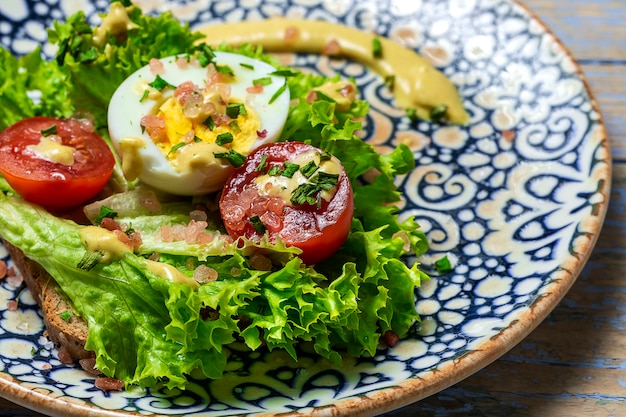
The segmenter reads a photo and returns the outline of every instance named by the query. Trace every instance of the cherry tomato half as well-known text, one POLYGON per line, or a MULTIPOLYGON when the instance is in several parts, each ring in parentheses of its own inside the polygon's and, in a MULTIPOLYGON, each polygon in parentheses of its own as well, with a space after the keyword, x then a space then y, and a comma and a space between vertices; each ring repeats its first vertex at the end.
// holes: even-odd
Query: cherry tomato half
POLYGON ((220 201, 220 212, 228 233, 234 238, 242 236, 255 240, 267 233, 273 243, 278 236, 288 245, 302 249, 301 259, 308 264, 318 263, 336 252, 345 241, 351 226, 354 207, 352 188, 349 179, 339 161, 322 150, 301 142, 280 142, 259 147, 248 156, 243 166, 237 169, 226 182, 220 201))
POLYGON ((5 129, 0 135, 0 171, 10 185, 26 200, 52 210, 58 210, 72 208, 93 198, 107 183, 113 171, 115 160, 110 148, 100 136, 82 122, 74 119, 62 119, 46 117, 33 117, 21 121, 5 129), (61 148, 67 158, 61 162, 57 160, 61 148))

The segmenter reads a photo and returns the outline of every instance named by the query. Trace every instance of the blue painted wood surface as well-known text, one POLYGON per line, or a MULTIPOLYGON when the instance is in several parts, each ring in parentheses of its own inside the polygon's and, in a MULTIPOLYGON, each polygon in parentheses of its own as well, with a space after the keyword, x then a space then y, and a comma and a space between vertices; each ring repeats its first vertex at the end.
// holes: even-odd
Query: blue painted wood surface
MULTIPOLYGON (((520 344, 494 363, 458 384, 419 402, 385 415, 389 417, 423 416, 428 417, 458 416, 607 417, 626 416, 626 23, 626 0, 523 0, 525 4, 560 38, 580 64, 598 101, 606 123, 611 145, 614 165, 611 204, 602 234, 584 271, 566 297, 547 319, 520 344)), ((33 417, 42 415, 0 399, 0 416, 22 416, 33 417)))

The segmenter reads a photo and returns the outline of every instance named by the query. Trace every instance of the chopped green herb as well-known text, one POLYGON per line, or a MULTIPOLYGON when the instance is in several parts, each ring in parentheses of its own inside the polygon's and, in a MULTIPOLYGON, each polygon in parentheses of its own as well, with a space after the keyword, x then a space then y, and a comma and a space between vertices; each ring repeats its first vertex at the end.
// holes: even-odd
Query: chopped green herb
POLYGON ((222 146, 229 143, 232 143, 234 139, 232 133, 228 132, 217 135, 215 142, 217 145, 222 146))
POLYGON ((270 73, 269 75, 276 76, 289 77, 293 77, 298 75, 298 73, 291 70, 277 70, 275 71, 270 73))
POLYGON ((244 63, 240 63, 239 65, 244 68, 252 70, 254 69, 254 66, 250 64, 244 63))
POLYGON ((279 176, 283 173, 283 169, 278 165, 275 165, 271 166, 267 173, 270 176, 279 176))
POLYGON ((411 123, 413 123, 417 122, 418 119, 416 109, 414 108, 410 108, 406 109, 406 114, 409 119, 411 123))
POLYGON ((395 75, 390 75, 385 77, 384 82, 385 86, 391 90, 393 90, 395 85, 395 75))
POLYGON ((372 53, 374 58, 381 58, 383 54, 382 45, 380 40, 378 37, 374 37, 372 41, 372 53))
POLYGON ((100 207, 100 211, 98 216, 95 220, 96 225, 100 225, 103 219, 106 218, 113 218, 117 217, 118 213, 114 210, 109 207, 103 205, 103 206, 100 207))
POLYGON ((311 182, 317 185, 322 189, 327 191, 331 190, 335 186, 336 186, 338 182, 339 176, 338 174, 333 174, 320 171, 316 176, 311 179, 311 182))
POLYGON ((318 166, 314 161, 310 161, 300 169, 301 173, 307 178, 309 178, 317 171, 319 167, 318 166))
POLYGON ((307 183, 303 183, 298 186, 294 191, 290 199, 291 203, 295 205, 311 204, 312 205, 317 204, 318 206, 321 202, 321 198, 320 194, 321 188, 317 184, 307 183))
POLYGON ((235 74, 231 67, 227 65, 215 65, 216 71, 221 74, 226 75, 234 76, 235 74))
POLYGON ((215 127, 215 123, 213 118, 211 117, 213 116, 210 116, 202 123, 206 126, 212 131, 215 127))
POLYGON ((439 122, 445 119, 446 114, 447 112, 448 106, 444 104, 431 108, 429 115, 431 120, 434 122, 439 122))
POLYGON ((255 85, 259 85, 266 86, 271 84, 272 82, 272 78, 270 77, 262 77, 264 78, 259 78, 252 81, 252 84, 255 85))
POLYGON ((41 132, 42 136, 46 137, 51 135, 55 135, 58 134, 58 129, 56 124, 54 124, 48 128, 41 130, 41 132))
POLYGON ((250 217, 249 221, 254 228, 257 234, 261 235, 265 233, 266 229, 266 227, 258 215, 253 215, 255 216, 250 217))
POLYGON ((142 95, 142 96, 139 101, 142 102, 146 100, 148 98, 149 94, 149 90, 144 90, 143 94, 142 95))
POLYGON ((104 255, 101 251, 93 252, 87 251, 77 265, 77 269, 78 268, 87 272, 97 265, 104 256, 104 255))
POLYGON ((72 315, 70 311, 68 310, 65 311, 59 314, 59 317, 68 323, 71 321, 72 315))
POLYGON ((247 111, 245 105, 242 103, 231 103, 227 105, 226 109, 226 113, 231 119, 235 119, 240 115, 247 115, 247 111))
POLYGON ((258 165, 255 169, 255 172, 263 172, 266 170, 267 164, 267 155, 262 155, 261 160, 258 165))
POLYGON ((201 44, 196 47, 197 54, 196 57, 201 66, 204 67, 208 66, 209 64, 213 62, 216 56, 212 49, 206 44, 201 44))
POLYGON ((316 96, 316 100, 321 101, 326 101, 332 103, 336 103, 336 100, 335 100, 326 94, 321 91, 317 90, 315 90, 316 96))
POLYGON ((284 176, 288 178, 292 178, 295 173, 299 170, 300 166, 297 164, 286 161, 284 163, 284 170, 282 174, 284 176))
POLYGON ((214 153, 215 158, 222 158, 227 160, 233 167, 238 168, 244 164, 246 157, 243 155, 231 149, 226 153, 214 153))
POLYGON ((284 93, 287 87, 286 83, 280 87, 270 99, 268 104, 272 104, 280 95, 284 93))
POLYGON ((332 156, 328 151, 324 151, 321 153, 319 153, 320 161, 320 163, 326 161, 331 160, 332 156))
POLYGON ((177 87, 164 80, 160 75, 156 75, 156 77, 154 81, 148 84, 150 86, 154 88, 159 91, 160 91, 167 87, 173 88, 177 87))
POLYGON ((168 153, 168 156, 173 153, 185 146, 187 144, 184 142, 180 142, 171 147, 171 148, 168 153))
POLYGON ((238 120, 234 120, 229 123, 229 126, 232 132, 236 133, 240 131, 241 130, 239 125, 237 121, 238 120))
POLYGON ((447 256, 444 256, 436 261, 435 260, 434 266, 436 270, 440 273, 444 273, 449 272, 453 270, 452 266, 447 256))
POLYGON ((197 142, 202 142, 202 139, 196 135, 194 135, 194 142, 199 143, 197 142))

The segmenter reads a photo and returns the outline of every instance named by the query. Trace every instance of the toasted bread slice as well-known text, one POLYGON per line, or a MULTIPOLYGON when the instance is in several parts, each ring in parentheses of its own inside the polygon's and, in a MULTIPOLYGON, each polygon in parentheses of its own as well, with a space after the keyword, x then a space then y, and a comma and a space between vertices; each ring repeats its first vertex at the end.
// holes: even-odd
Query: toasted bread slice
POLYGON ((66 363, 94 357, 94 352, 85 350, 85 344, 87 339, 88 329, 87 323, 75 313, 55 281, 38 263, 26 257, 20 249, 3 240, 3 242, 15 264, 22 274, 25 282, 42 311, 48 339, 57 344, 59 351, 59 359, 66 363))

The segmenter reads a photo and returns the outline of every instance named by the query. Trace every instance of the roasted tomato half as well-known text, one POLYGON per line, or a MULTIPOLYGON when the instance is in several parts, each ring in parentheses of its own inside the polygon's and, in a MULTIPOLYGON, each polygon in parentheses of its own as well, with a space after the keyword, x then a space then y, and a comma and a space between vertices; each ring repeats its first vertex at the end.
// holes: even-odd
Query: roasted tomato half
POLYGON ((109 180, 115 164, 115 159, 108 145, 92 128, 90 123, 80 120, 43 117, 33 117, 21 121, 5 129, 0 135, 0 171, 11 186, 26 200, 52 210, 70 209, 96 196, 109 180))
POLYGON ((280 142, 259 147, 248 156, 243 166, 235 170, 226 183, 220 201, 220 212, 228 233, 234 238, 244 236, 252 240, 260 239, 266 232, 273 243, 279 237, 288 245, 302 249, 301 259, 308 264, 320 262, 336 252, 345 241, 351 226, 354 207, 352 187, 343 167, 337 158, 313 146, 299 142, 280 142))

